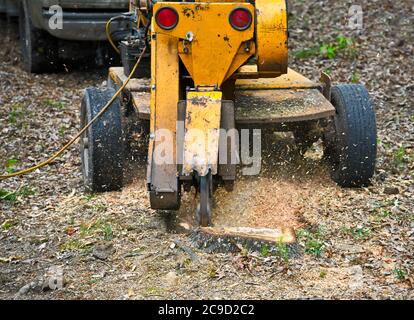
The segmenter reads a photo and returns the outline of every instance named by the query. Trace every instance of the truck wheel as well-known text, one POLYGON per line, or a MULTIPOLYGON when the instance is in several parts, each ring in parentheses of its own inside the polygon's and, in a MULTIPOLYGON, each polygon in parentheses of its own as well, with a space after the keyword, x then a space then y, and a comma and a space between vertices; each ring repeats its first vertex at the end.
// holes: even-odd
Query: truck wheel
MULTIPOLYGON (((122 189, 123 175, 124 141, 122 136, 121 102, 117 98, 111 106, 85 133, 80 140, 80 148, 82 163, 82 170, 85 186, 87 190, 93 192, 115 191, 122 189)), ((113 96, 116 91, 110 88, 102 90, 95 88, 87 88, 81 106, 81 124, 82 128, 94 118, 113 96)))
POLYGON ((332 122, 332 130, 328 131, 325 136, 325 155, 331 166, 332 170, 332 179, 342 187, 361 187, 369 185, 371 179, 374 173, 375 169, 377 150, 377 135, 375 111, 368 93, 364 86, 360 85, 350 85, 344 84, 332 87, 332 103, 336 109, 336 114, 332 122))
POLYGON ((28 9, 26 1, 21 2, 19 16, 19 28, 22 57, 24 69, 28 72, 33 73, 52 72, 57 70, 59 53, 58 55, 58 40, 43 30, 34 27, 28 9))

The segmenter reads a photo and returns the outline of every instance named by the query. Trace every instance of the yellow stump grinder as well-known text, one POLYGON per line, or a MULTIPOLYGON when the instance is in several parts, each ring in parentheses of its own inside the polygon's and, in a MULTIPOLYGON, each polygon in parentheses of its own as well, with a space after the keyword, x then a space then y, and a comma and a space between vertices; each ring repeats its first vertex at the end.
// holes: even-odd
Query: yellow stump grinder
MULTIPOLYGON (((242 160, 243 130, 268 129, 293 132, 298 143, 307 146, 320 139, 324 142, 325 155, 332 168, 332 178, 342 187, 358 187, 368 184, 374 172, 376 157, 376 130, 375 113, 366 89, 361 85, 350 84, 332 85, 329 76, 322 74, 320 81, 315 82, 288 68, 288 32, 287 5, 285 0, 160 1, 152 0, 131 0, 130 12, 114 19, 123 20, 128 32, 123 40, 113 45, 121 55, 123 66, 110 68, 107 89, 86 88, 81 110, 82 123, 87 124, 112 100, 111 106, 84 134, 81 140, 82 168, 86 187, 92 191, 107 191, 122 188, 124 155, 126 141, 122 125, 127 117, 135 117, 137 125, 148 132, 146 142, 147 152, 147 183, 151 208, 163 210, 177 210, 180 206, 181 193, 196 188, 198 197, 196 220, 200 226, 211 225, 213 186, 219 183, 231 190, 236 178, 236 170, 242 160)), ((250 153, 253 135, 247 134, 250 153)), ((109 36, 118 30, 111 30, 110 20, 108 24, 109 36)))

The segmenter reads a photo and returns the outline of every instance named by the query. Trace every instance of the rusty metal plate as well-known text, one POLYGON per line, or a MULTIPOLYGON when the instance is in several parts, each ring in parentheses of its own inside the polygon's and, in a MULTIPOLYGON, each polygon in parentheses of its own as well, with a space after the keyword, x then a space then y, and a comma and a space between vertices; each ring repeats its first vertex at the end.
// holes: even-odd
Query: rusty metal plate
POLYGON ((211 91, 209 92, 189 92, 187 95, 187 102, 185 128, 184 153, 184 161, 183 172, 186 176, 196 170, 200 176, 206 176, 210 168, 212 174, 217 174, 219 144, 221 115, 222 93, 219 91, 211 91))
MULTIPOLYGON (((127 85, 125 89, 131 92, 150 92, 150 88, 151 80, 149 79, 145 79, 141 78, 143 79, 131 79, 129 83, 127 85)), ((124 70, 123 67, 111 67, 109 70, 109 75, 114 82, 119 86, 121 86, 127 80, 127 76, 124 74, 124 70)))
MULTIPOLYGON (((124 91, 125 95, 129 97, 129 94, 131 94, 133 105, 137 113, 139 118, 143 120, 150 120, 150 85, 151 79, 131 79, 124 91)), ((109 76, 114 82, 118 87, 122 86, 127 79, 127 76, 124 75, 123 67, 111 67, 109 70, 109 76)))
POLYGON ((139 118, 145 120, 150 120, 150 98, 151 94, 146 92, 131 92, 133 104, 139 118))
POLYGON ((296 122, 319 119, 331 116, 335 114, 335 109, 331 103, 316 89, 282 89, 278 90, 255 90, 237 91, 235 104, 236 108, 236 123, 243 124, 255 124, 278 123, 296 122))

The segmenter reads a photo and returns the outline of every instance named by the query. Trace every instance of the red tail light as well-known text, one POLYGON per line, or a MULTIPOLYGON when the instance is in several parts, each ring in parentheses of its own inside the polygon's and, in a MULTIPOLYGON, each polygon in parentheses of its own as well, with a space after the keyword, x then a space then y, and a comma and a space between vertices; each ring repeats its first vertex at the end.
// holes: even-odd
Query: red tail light
POLYGON ((252 22, 252 16, 249 10, 248 10, 244 8, 235 8, 230 14, 229 20, 232 27, 237 30, 242 31, 247 29, 251 26, 252 22))
POLYGON ((174 28, 175 28, 178 23, 178 18, 179 20, 178 14, 175 9, 174 9, 170 7, 161 7, 157 12, 155 18, 158 25, 162 28, 166 30, 170 30, 174 28))

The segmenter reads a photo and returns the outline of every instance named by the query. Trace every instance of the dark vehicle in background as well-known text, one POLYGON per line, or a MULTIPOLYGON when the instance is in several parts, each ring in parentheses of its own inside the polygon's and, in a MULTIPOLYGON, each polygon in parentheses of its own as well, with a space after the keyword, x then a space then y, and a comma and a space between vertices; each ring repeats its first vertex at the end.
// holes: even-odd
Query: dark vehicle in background
POLYGON ((70 54, 68 50, 62 49, 62 45, 68 41, 76 43, 76 55, 81 56, 85 49, 93 50, 93 56, 102 57, 110 52, 109 46, 102 44, 106 41, 105 28, 108 19, 128 11, 129 0, 0 0, 0 11, 9 12, 19 16, 19 26, 23 65, 26 71, 36 73, 54 71, 58 69, 61 56, 70 54), (50 22, 57 13, 49 8, 56 5, 62 7, 62 28, 57 28, 50 22))
POLYGON ((17 0, 0 0, 0 14, 2 14, 6 15, 10 18, 17 17, 19 14, 19 1, 17 0))

